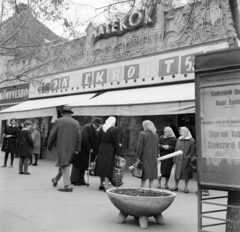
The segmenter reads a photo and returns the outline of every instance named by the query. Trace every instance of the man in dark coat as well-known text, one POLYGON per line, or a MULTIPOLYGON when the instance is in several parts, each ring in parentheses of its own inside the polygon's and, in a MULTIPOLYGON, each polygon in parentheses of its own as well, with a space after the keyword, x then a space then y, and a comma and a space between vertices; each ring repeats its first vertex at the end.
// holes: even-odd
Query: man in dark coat
POLYGON ((71 117, 72 111, 70 106, 64 106, 62 111, 63 117, 56 120, 52 127, 48 140, 48 145, 47 147, 50 152, 55 142, 57 142, 56 146, 57 152, 58 161, 56 165, 59 169, 57 176, 54 178, 52 178, 53 185, 55 188, 62 175, 63 177, 63 183, 64 187, 59 189, 59 191, 69 192, 73 192, 73 188, 69 185, 71 185, 70 178, 70 170, 69 166, 73 159, 75 153, 77 154, 81 149, 81 138, 80 127, 79 122, 71 117))
POLYGON ((14 153, 16 153, 18 148, 17 147, 17 140, 19 136, 19 130, 17 126, 16 125, 16 119, 14 118, 13 117, 10 121, 11 126, 8 126, 5 130, 3 135, 4 139, 3 140, 2 148, 1 150, 5 152, 4 165, 1 167, 7 167, 7 162, 9 154, 10 152, 11 154, 11 162, 9 167, 12 168, 13 166, 14 157, 14 153))
POLYGON ((75 157, 73 161, 73 166, 71 176, 71 183, 78 186, 83 185, 87 185, 87 184, 84 179, 85 170, 87 170, 89 166, 89 154, 91 153, 91 159, 90 161, 94 161, 97 154, 97 135, 98 131, 97 130, 100 126, 102 124, 102 120, 100 119, 101 118, 93 117, 91 123, 85 125, 82 130, 81 133, 81 152, 77 155, 75 157))

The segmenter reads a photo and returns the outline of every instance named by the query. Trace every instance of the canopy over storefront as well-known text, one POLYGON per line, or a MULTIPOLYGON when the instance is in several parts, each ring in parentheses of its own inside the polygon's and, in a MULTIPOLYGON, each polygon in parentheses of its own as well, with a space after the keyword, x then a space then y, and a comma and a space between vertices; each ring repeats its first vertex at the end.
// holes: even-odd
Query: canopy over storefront
POLYGON ((68 104, 73 108, 74 115, 94 115, 103 116, 110 115, 129 116, 152 115, 165 115, 176 114, 195 113, 195 87, 194 83, 185 83, 183 84, 178 84, 144 88, 133 89, 112 91, 107 92, 89 100, 76 102, 72 104, 68 104))
POLYGON ((69 96, 43 99, 35 100, 29 100, 20 104, 14 106, 1 111, 0 112, 1 116, 1 120, 6 120, 11 118, 15 118, 19 119, 24 118, 30 118, 41 117, 52 116, 52 121, 54 121, 57 117, 57 112, 56 107, 64 105, 67 105, 76 102, 80 103, 91 98, 96 94, 92 93, 90 94, 75 95, 69 96))

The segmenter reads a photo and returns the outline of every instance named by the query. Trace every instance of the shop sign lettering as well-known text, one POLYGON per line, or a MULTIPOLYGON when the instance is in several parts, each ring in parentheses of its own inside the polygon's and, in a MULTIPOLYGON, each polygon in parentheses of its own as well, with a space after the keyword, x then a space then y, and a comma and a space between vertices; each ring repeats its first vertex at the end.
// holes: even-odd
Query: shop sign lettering
POLYGON ((0 89, 0 102, 1 104, 6 103, 18 102, 23 101, 28 99, 29 91, 29 85, 27 82, 26 84, 20 85, 13 87, 13 86, 6 88, 4 88, 0 89))
POLYGON ((95 42, 100 39, 116 35, 121 35, 128 31, 135 30, 146 25, 153 26, 155 20, 152 18, 155 18, 154 15, 156 11, 156 6, 157 2, 158 1, 154 0, 147 6, 146 6, 144 10, 136 10, 131 13, 122 19, 121 20, 119 19, 115 20, 108 24, 101 24, 93 34, 92 40, 95 42))
POLYGON ((159 76, 173 75, 178 73, 179 61, 179 57, 172 57, 168 59, 159 60, 159 76))
POLYGON ((65 89, 69 88, 70 76, 66 76, 68 77, 55 78, 50 81, 51 82, 46 81, 42 81, 40 87, 38 87, 38 92, 41 93, 52 91, 56 91, 60 89, 65 89))
MULTIPOLYGON (((107 64, 103 66, 89 68, 68 72, 68 76, 58 77, 55 74, 54 78, 50 76, 40 80, 38 87, 31 85, 30 92, 31 97, 37 97, 41 94, 46 96, 52 93, 54 95, 60 95, 64 89, 64 94, 83 92, 95 90, 117 88, 121 88, 127 86, 135 86, 151 84, 156 84, 160 82, 171 82, 184 80, 187 78, 194 79, 194 53, 180 55, 183 53, 179 51, 179 54, 175 53, 172 57, 170 53, 167 58, 166 55, 162 55, 143 58, 136 60, 132 60, 111 64, 107 64)), ((200 51, 196 51, 196 55, 200 51)))

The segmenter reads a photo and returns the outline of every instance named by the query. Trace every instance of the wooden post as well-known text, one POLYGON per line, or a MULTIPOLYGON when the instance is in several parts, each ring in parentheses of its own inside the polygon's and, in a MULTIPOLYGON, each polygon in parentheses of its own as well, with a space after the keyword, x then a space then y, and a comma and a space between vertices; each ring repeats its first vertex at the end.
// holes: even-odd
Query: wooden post
POLYGON ((227 214, 226 219, 234 221, 235 222, 227 222, 226 227, 226 232, 239 232, 240 230, 240 191, 228 191, 228 205, 239 206, 239 208, 235 208, 229 207, 227 209, 227 214))

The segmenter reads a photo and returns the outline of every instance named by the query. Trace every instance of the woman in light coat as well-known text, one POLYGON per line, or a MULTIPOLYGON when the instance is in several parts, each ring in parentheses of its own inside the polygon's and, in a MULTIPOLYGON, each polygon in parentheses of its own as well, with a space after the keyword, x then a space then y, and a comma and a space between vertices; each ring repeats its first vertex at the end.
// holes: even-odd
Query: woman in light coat
POLYGON ((144 130, 140 132, 137 145, 136 158, 143 163, 143 173, 141 179, 141 188, 144 188, 146 180, 148 179, 149 181, 149 188, 151 188, 153 183, 153 180, 158 178, 157 169, 158 146, 158 137, 156 133, 156 129, 154 125, 151 121, 147 120, 143 121, 142 125, 144 130))
POLYGON ((185 193, 189 193, 188 186, 189 180, 192 179, 192 173, 190 167, 190 161, 195 152, 195 141, 192 137, 191 132, 185 127, 181 127, 180 130, 180 136, 177 141, 175 149, 175 151, 182 150, 183 154, 179 156, 174 157, 174 163, 176 164, 175 175, 175 187, 170 190, 174 191, 178 191, 178 187, 179 181, 180 179, 185 180, 185 186, 184 191, 185 193))
MULTIPOLYGON (((35 161, 33 165, 33 166, 37 166, 38 156, 40 155, 41 151, 41 133, 40 129, 37 124, 38 123, 34 123, 33 127, 34 131, 32 133, 32 138, 34 143, 32 153, 35 157, 35 161)), ((31 157, 31 161, 32 163, 32 159, 31 157)))

